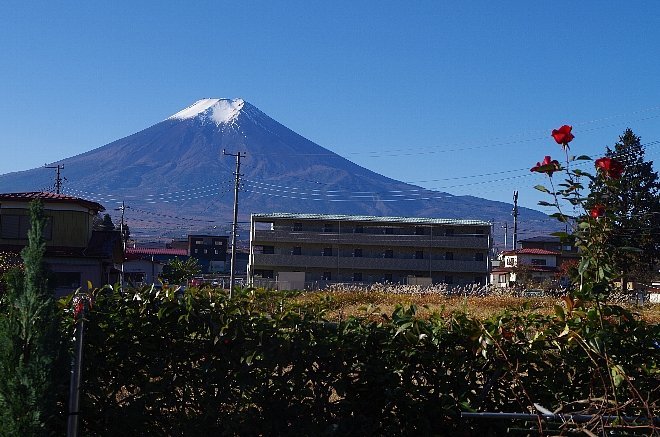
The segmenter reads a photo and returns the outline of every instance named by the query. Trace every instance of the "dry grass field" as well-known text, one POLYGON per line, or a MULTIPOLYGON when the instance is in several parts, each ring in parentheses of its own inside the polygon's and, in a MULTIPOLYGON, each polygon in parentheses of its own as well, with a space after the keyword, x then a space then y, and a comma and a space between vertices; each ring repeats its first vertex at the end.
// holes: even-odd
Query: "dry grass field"
MULTIPOLYGON (((416 305, 420 317, 425 318, 435 312, 445 316, 454 313, 464 313, 481 319, 485 319, 498 314, 508 309, 512 310, 525 307, 525 311, 543 314, 553 314, 555 304, 564 305, 561 297, 530 297, 518 296, 513 293, 502 293, 492 294, 469 291, 465 293, 447 293, 442 290, 427 290, 401 286, 395 287, 389 286, 382 289, 375 287, 364 288, 354 287, 338 288, 325 291, 303 293, 294 299, 300 304, 308 305, 323 301, 329 310, 326 314, 327 320, 336 321, 352 316, 368 316, 373 317, 382 314, 391 315, 397 305, 416 305)), ((647 323, 660 323, 660 304, 639 306, 622 304, 647 323)))

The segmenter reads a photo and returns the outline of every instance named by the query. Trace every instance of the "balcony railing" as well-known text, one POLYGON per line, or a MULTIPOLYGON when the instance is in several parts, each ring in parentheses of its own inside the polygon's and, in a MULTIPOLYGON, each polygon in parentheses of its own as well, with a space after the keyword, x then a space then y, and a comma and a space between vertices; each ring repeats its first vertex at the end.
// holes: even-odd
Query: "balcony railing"
POLYGON ((487 273, 487 261, 453 260, 407 259, 393 258, 344 257, 330 256, 283 255, 273 254, 253 254, 251 262, 254 269, 268 269, 279 268, 283 270, 287 268, 296 269, 324 268, 331 269, 372 270, 399 271, 434 271, 487 273))
POLYGON ((326 244, 370 246, 405 247, 463 249, 488 249, 488 240, 486 236, 481 237, 473 236, 446 236, 410 235, 369 234, 355 233, 333 233, 254 230, 252 244, 286 243, 303 245, 313 243, 326 244))

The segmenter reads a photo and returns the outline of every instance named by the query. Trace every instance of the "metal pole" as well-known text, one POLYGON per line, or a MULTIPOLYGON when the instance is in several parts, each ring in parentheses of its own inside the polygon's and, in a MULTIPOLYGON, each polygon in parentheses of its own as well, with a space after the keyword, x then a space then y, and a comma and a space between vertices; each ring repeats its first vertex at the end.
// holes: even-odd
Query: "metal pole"
POLYGON ((123 294, 124 276, 124 266, 125 248, 126 250, 125 244, 126 242, 124 236, 124 220, 125 204, 122 200, 121 213, 120 231, 122 242, 122 260, 121 264, 120 283, 120 289, 123 294))
POLYGON ((74 313, 74 317, 76 317, 76 327, 74 333, 75 342, 74 351, 74 356, 72 360, 72 366, 70 383, 69 404, 69 409, 67 425, 67 437, 78 437, 78 431, 79 408, 80 390, 80 383, 82 367, 82 361, 84 338, 84 328, 88 299, 88 294, 77 292, 73 299, 74 313))
POLYGON ((539 419, 539 418, 550 421, 572 421, 578 423, 582 423, 589 422, 595 418, 608 422, 619 420, 627 422, 660 423, 660 418, 654 417, 645 417, 641 416, 637 417, 629 416, 601 415, 577 414, 564 414, 560 413, 554 414, 541 413, 537 414, 529 413, 488 412, 487 412, 460 412, 461 418, 486 419, 526 420, 530 421, 539 419))
POLYGON ((519 214, 518 209, 518 191, 516 190, 513 195, 513 199, 514 205, 512 214, 513 216, 513 250, 517 250, 517 236, 518 238, 517 231, 518 221, 517 219, 519 214))
POLYGON ((235 269, 236 247, 237 224, 238 214, 238 196, 240 184, 240 160, 244 153, 239 152, 235 154, 228 153, 223 149, 223 155, 235 156, 236 160, 235 182, 234 197, 233 221, 232 230, 232 243, 231 256, 229 294, 230 300, 233 296, 233 291, 235 279, 235 269))

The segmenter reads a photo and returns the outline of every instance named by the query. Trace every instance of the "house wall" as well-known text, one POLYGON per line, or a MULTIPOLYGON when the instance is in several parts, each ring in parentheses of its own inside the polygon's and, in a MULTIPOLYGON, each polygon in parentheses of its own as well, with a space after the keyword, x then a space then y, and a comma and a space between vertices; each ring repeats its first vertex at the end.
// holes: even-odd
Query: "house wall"
POLYGON ((58 297, 74 292, 79 287, 86 289, 89 281, 94 287, 100 287, 107 282, 103 275, 103 266, 101 260, 90 258, 62 258, 46 257, 44 260, 53 276, 55 295, 58 297))
MULTIPOLYGON (((93 216, 88 209, 72 204, 70 208, 66 208, 67 205, 53 204, 44 204, 44 212, 50 223, 46 243, 47 247, 86 247, 91 237, 93 216)), ((0 208, 0 244, 23 245, 27 245, 27 238, 1 238, 6 235, 2 230, 2 226, 8 226, 10 216, 20 216, 25 217, 29 223, 29 207, 26 203, 23 209, 19 203, 10 204, 4 201, 0 208)))
POLYGON ((163 268, 163 264, 157 261, 153 261, 145 259, 128 260, 124 262, 124 272, 128 282, 140 282, 143 284, 152 284, 157 283, 157 278, 161 273, 163 268))
POLYGON ((305 272, 305 282, 396 282, 405 283, 409 277, 424 277, 435 283, 444 282, 457 284, 486 283, 488 272, 488 254, 490 246, 490 225, 449 225, 408 222, 400 223, 351 220, 309 220, 265 217, 257 219, 253 218, 251 229, 250 260, 248 267, 248 277, 275 279, 279 272, 305 272))

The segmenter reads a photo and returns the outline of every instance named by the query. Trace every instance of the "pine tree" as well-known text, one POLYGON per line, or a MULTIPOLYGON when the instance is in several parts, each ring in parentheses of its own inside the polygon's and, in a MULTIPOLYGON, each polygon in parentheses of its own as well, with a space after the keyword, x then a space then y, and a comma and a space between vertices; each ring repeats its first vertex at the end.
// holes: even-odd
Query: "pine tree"
POLYGON ((115 229, 115 226, 110 215, 109 214, 105 214, 102 221, 101 228, 101 229, 106 230, 111 230, 115 229))
POLYGON ((57 341, 54 300, 47 287, 46 270, 42 260, 45 250, 43 231, 46 223, 41 202, 37 200, 30 205, 31 227, 28 233, 28 245, 21 251, 24 267, 24 272, 17 271, 9 276, 7 294, 4 298, 6 310, 0 317, 0 435, 15 435, 28 436, 45 434, 46 422, 55 410, 52 389, 52 372, 57 341))
POLYGON ((605 156, 616 160, 623 164, 624 170, 620 182, 620 190, 613 193, 602 183, 596 182, 591 184, 591 190, 599 198, 603 199, 607 209, 613 213, 613 228, 610 238, 611 245, 618 248, 613 257, 615 266, 622 276, 622 287, 626 287, 626 282, 633 280, 641 282, 649 282, 655 271, 654 266, 660 259, 660 182, 657 174, 653 169, 653 161, 645 161, 645 152, 640 137, 636 136, 631 129, 627 129, 612 149, 607 147, 605 156))

